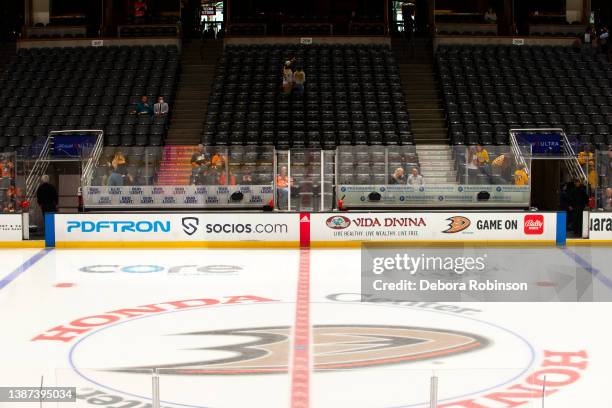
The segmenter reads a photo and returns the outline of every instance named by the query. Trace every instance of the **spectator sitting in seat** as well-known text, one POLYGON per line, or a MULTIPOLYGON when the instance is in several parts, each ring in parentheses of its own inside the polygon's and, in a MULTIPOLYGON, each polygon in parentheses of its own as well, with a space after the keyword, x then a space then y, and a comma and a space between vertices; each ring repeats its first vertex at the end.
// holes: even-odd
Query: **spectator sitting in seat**
POLYGON ((249 185, 253 183, 253 179, 251 174, 249 173, 243 173, 240 177, 240 184, 243 185, 249 185))
POLYGON ((289 188, 292 184, 292 182, 288 176, 287 167, 282 166, 279 173, 276 177, 276 181, 277 195, 279 201, 278 206, 281 209, 287 209, 285 208, 288 204, 288 200, 289 188))
POLYGON ((517 165, 517 169, 514 173, 514 185, 520 186, 524 186, 528 185, 529 181, 529 177, 526 170, 525 165, 521 164, 517 165))
POLYGON ((169 113, 169 108, 168 103, 164 101, 164 98, 165 97, 161 96, 158 98, 158 102, 154 105, 153 111, 155 116, 165 116, 169 113))
POLYGON ((603 198, 602 207, 607 211, 608 211, 612 210, 612 187, 609 187, 605 189, 605 190, 603 198))
POLYGON ((291 92, 293 85, 293 72, 290 66, 290 64, 286 63, 282 74, 282 90, 284 95, 289 95, 291 92))
POLYGON ((485 12, 484 17, 485 23, 492 24, 498 23, 497 22, 497 17, 496 13, 492 7, 489 7, 487 11, 485 12))
POLYGON ((229 177, 229 179, 227 176, 225 170, 221 170, 219 178, 219 185, 236 185, 236 178, 234 174, 230 172, 229 177))
POLYGON ((589 186, 594 190, 598 184, 598 176, 597 172, 593 153, 590 145, 585 145, 583 151, 579 152, 578 157, 579 164, 582 165, 588 177, 589 186))
POLYGON ((10 160, 4 160, 0 165, 0 174, 2 178, 13 178, 14 176, 14 165, 12 161, 10 160))
MULTIPOLYGON (((490 160, 488 152, 482 145, 476 145, 476 151, 475 156, 479 170, 484 174, 490 178, 491 173, 490 168, 490 160)), ((490 179, 488 182, 491 183, 490 179)))
POLYGON ((419 172, 418 168, 414 167, 411 169, 411 173, 408 177, 407 182, 408 185, 424 185, 424 179, 422 175, 419 172))
POLYGON ((513 181, 513 177, 511 173, 511 160, 508 154, 503 153, 492 160, 491 164, 493 168, 498 169, 498 175, 497 179, 496 184, 505 184, 509 183, 513 181))
POLYGON ((293 75, 294 88, 294 92, 295 94, 300 96, 304 93, 305 73, 301 67, 298 67, 293 75))
POLYGON ((133 10, 134 16, 134 20, 135 24, 144 24, 146 19, 147 11, 147 5, 145 1, 143 0, 138 0, 133 3, 134 12, 133 10))
POLYGON ((396 168, 389 181, 389 184, 398 184, 403 185, 401 184, 406 184, 406 179, 404 171, 405 170, 401 167, 397 167, 399 168, 396 168))
POLYGON ((128 175, 125 157, 123 153, 119 151, 114 156, 110 164, 111 173, 108 179, 108 186, 124 186, 125 182, 124 178, 127 178, 129 182, 131 177, 132 176, 128 175))
POLYGON ((489 164, 489 155, 486 149, 481 145, 477 145, 476 148, 476 153, 475 153, 478 164, 481 167, 489 164))
POLYGON ((295 56, 291 56, 285 61, 284 66, 285 67, 287 67, 293 71, 295 67, 296 62, 296 58, 295 56))
POLYGON ((204 166, 210 165, 210 155, 205 151, 205 147, 201 144, 199 144, 195 152, 193 153, 191 158, 192 174, 191 184, 198 184, 198 181, 200 181, 199 176, 204 166))
POLYGON ((136 109, 134 113, 138 114, 139 115, 151 115, 153 114, 153 110, 151 105, 148 101, 148 97, 144 94, 141 98, 140 102, 136 105, 136 109))

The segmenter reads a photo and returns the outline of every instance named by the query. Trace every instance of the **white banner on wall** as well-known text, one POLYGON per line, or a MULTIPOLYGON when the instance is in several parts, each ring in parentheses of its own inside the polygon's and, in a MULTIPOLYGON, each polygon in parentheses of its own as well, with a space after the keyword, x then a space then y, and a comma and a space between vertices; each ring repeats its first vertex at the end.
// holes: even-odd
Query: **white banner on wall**
POLYGON ((603 213, 591 212, 589 215, 589 240, 607 240, 612 241, 612 213, 603 213))
POLYGON ((142 242, 144 247, 147 242, 243 242, 250 241, 273 242, 299 242, 299 218, 297 214, 248 213, 162 214, 112 214, 56 214, 55 219, 55 239, 57 243, 68 242, 142 242))
POLYGON ((556 241, 556 213, 509 212, 485 213, 456 212, 438 213, 388 213, 331 213, 311 214, 311 242, 348 241, 498 241, 556 241))
POLYGON ((22 214, 0 214, 0 242, 7 242, 22 241, 23 236, 22 229, 22 214))

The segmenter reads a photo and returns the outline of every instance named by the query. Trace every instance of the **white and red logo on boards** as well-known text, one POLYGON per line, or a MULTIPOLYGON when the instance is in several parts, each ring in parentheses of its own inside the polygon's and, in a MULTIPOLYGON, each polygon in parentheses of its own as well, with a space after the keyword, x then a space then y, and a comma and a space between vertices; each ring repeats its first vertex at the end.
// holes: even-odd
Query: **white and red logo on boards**
POLYGON ((524 233, 528 235, 540 235, 544 233, 544 215, 532 214, 534 215, 526 215, 524 219, 524 233))

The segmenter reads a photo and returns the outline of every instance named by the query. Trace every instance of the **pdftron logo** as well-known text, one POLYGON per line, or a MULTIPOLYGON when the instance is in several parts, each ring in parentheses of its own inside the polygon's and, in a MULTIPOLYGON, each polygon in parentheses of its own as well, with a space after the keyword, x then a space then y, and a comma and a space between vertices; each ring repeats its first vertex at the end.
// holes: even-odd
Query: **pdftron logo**
POLYGON ((170 233, 170 221, 96 221, 67 221, 66 226, 66 231, 69 233, 73 232, 90 233, 98 233, 106 231, 117 233, 125 233, 129 232, 136 233, 170 233))
POLYGON ((465 230, 471 225, 471 221, 467 218, 462 216, 455 216, 448 218, 449 224, 447 229, 442 232, 444 233, 457 233, 465 230))

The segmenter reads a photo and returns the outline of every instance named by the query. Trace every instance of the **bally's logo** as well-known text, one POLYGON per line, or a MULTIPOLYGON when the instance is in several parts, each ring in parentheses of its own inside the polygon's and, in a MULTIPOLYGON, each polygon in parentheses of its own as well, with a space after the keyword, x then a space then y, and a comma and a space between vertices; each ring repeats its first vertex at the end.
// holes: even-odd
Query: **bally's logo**
POLYGON ((73 232, 84 233, 99 233, 105 231, 117 233, 125 233, 129 232, 136 233, 170 233, 170 221, 99 221, 95 222, 91 221, 67 221, 66 226, 66 231, 69 233, 73 232))
POLYGON ((544 216, 540 214, 534 214, 532 215, 525 215, 524 220, 524 233, 528 235, 540 235, 544 233, 544 216))
POLYGON ((332 216, 327 219, 326 222, 327 227, 337 230, 344 229, 349 227, 351 223, 351 221, 348 217, 344 216, 332 216))
POLYGON ((471 225, 471 221, 467 218, 462 216, 454 216, 446 219, 449 223, 448 228, 441 232, 446 233, 457 233, 465 230, 471 225))

